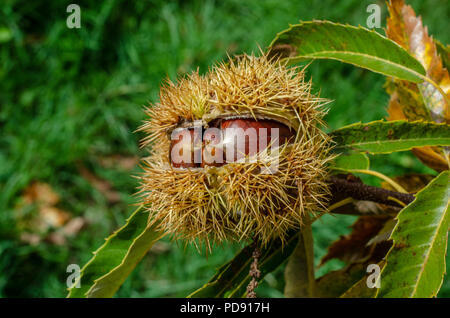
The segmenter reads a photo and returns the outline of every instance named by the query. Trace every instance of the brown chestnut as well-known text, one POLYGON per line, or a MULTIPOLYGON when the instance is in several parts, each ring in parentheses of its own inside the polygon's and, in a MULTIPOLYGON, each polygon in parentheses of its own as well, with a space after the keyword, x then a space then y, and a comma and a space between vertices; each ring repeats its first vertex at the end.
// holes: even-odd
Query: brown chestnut
POLYGON ((221 166, 226 163, 235 162, 247 156, 251 156, 269 147, 276 147, 287 142, 295 136, 295 132, 277 121, 264 119, 257 120, 253 119, 226 119, 217 123, 217 127, 213 127, 206 129, 203 134, 202 128, 178 128, 174 130, 171 137, 170 156, 170 161, 173 167, 180 168, 189 168, 211 166, 221 166))
POLYGON ((243 158, 246 156, 251 156, 269 147, 274 147, 283 144, 293 138, 295 135, 294 131, 282 124, 274 120, 262 119, 257 120, 253 119, 230 119, 226 120, 223 120, 220 125, 223 135, 223 144, 225 156, 225 162, 234 162, 243 158))

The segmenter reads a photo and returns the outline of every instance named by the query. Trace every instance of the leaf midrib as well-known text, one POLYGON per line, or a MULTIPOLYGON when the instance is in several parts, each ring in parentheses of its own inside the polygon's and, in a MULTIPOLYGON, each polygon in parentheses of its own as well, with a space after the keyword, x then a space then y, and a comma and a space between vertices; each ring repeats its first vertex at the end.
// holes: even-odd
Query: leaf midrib
MULTIPOLYGON (((322 51, 318 51, 314 53, 312 53, 302 54, 292 58, 292 59, 304 57, 313 57, 313 58, 321 54, 340 54, 358 56, 367 57, 370 59, 380 61, 382 62, 398 68, 407 72, 408 73, 413 74, 420 78, 424 80, 425 75, 419 73, 409 68, 407 68, 399 64, 386 59, 364 53, 360 53, 352 51, 336 51, 324 50, 322 51)), ((335 57, 329 57, 329 58, 341 61, 343 62, 343 60, 339 58, 335 57)), ((359 65, 356 63, 352 63, 350 64, 359 65)))
POLYGON ((450 138, 446 137, 430 137, 426 138, 405 138, 393 140, 379 140, 363 142, 351 143, 340 146, 335 147, 337 148, 346 147, 361 145, 379 144, 384 143, 398 143, 415 141, 419 141, 440 140, 449 140, 450 138))

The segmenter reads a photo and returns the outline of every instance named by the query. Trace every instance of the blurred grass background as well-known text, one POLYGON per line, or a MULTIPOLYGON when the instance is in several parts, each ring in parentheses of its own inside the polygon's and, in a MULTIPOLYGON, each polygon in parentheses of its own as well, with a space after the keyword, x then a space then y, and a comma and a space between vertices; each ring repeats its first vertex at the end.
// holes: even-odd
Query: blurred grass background
MULTIPOLYGON (((135 161, 146 153, 137 146, 142 135, 134 132, 144 118, 142 106, 157 101, 161 81, 199 68, 202 73, 212 64, 225 58, 227 54, 251 53, 268 46, 276 34, 299 20, 326 19, 338 22, 365 26, 368 15, 366 8, 372 2, 382 7, 382 28, 387 14, 384 1, 341 0, 301 1, 252 0, 202 1, 77 1, 81 8, 81 29, 66 28, 66 7, 73 2, 3 0, 0 9, 0 297, 66 297, 66 266, 72 263, 83 265, 111 232, 123 224, 134 208, 137 180, 130 176, 141 173, 135 161), (44 228, 33 226, 33 220, 40 217, 38 203, 26 204, 30 185, 37 181, 46 184, 60 197, 52 203, 57 217, 62 210, 68 219, 82 220, 82 230, 58 237, 58 221, 44 228)), ((167 237, 146 256, 118 293, 117 297, 183 297, 207 281, 219 265, 230 259, 239 248, 238 244, 226 244, 216 248, 208 257, 198 254, 194 247, 170 241, 167 237)), ((383 88, 384 76, 333 61, 317 61, 308 68, 308 76, 312 76, 316 91, 333 101, 326 119, 330 130, 358 121, 365 122, 385 117, 388 97, 383 88)), ((450 4, 440 0, 409 0, 415 11, 421 15, 431 34, 445 44, 450 42, 449 24, 450 4)), ((354 218, 347 216, 328 216, 314 225, 317 262, 326 251, 326 247, 341 234, 347 233, 354 218)), ((409 153, 372 157, 372 167, 392 177, 407 172, 431 172, 409 153)), ((267 277, 257 291, 260 296, 281 297, 284 285, 282 267, 267 277)), ((318 271, 319 275, 343 265, 333 260, 318 271)), ((450 297, 450 281, 446 279, 439 296, 450 297)))

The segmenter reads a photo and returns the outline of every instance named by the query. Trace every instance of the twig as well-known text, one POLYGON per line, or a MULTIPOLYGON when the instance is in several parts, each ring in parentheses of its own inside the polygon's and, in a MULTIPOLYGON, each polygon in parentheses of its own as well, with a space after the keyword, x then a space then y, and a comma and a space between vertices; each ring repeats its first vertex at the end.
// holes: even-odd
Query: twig
POLYGON ((329 178, 331 192, 333 196, 330 203, 337 202, 348 197, 358 200, 370 201, 396 207, 402 207, 409 204, 415 199, 414 195, 407 193, 402 193, 363 184, 362 182, 351 181, 341 178, 333 176, 329 178))
POLYGON ((256 241, 255 242, 254 244, 255 246, 254 250, 252 254, 253 261, 251 265, 250 264, 250 269, 249 274, 252 278, 250 282, 247 287, 247 294, 246 298, 256 298, 256 294, 255 289, 256 289, 258 285, 258 281, 261 274, 260 270, 258 268, 258 262, 261 255, 261 254, 260 250, 256 241))

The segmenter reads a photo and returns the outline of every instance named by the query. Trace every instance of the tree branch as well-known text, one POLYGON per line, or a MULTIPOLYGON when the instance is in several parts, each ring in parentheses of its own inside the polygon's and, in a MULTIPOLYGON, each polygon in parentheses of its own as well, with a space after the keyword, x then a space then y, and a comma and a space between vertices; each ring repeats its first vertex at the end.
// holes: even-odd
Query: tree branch
POLYGON ((359 181, 354 181, 334 176, 331 176, 328 181, 330 185, 329 188, 332 194, 330 204, 334 203, 349 197, 358 200, 370 201, 396 207, 403 207, 398 201, 407 205, 412 202, 415 198, 413 194, 396 192, 377 187, 366 185, 359 181))

